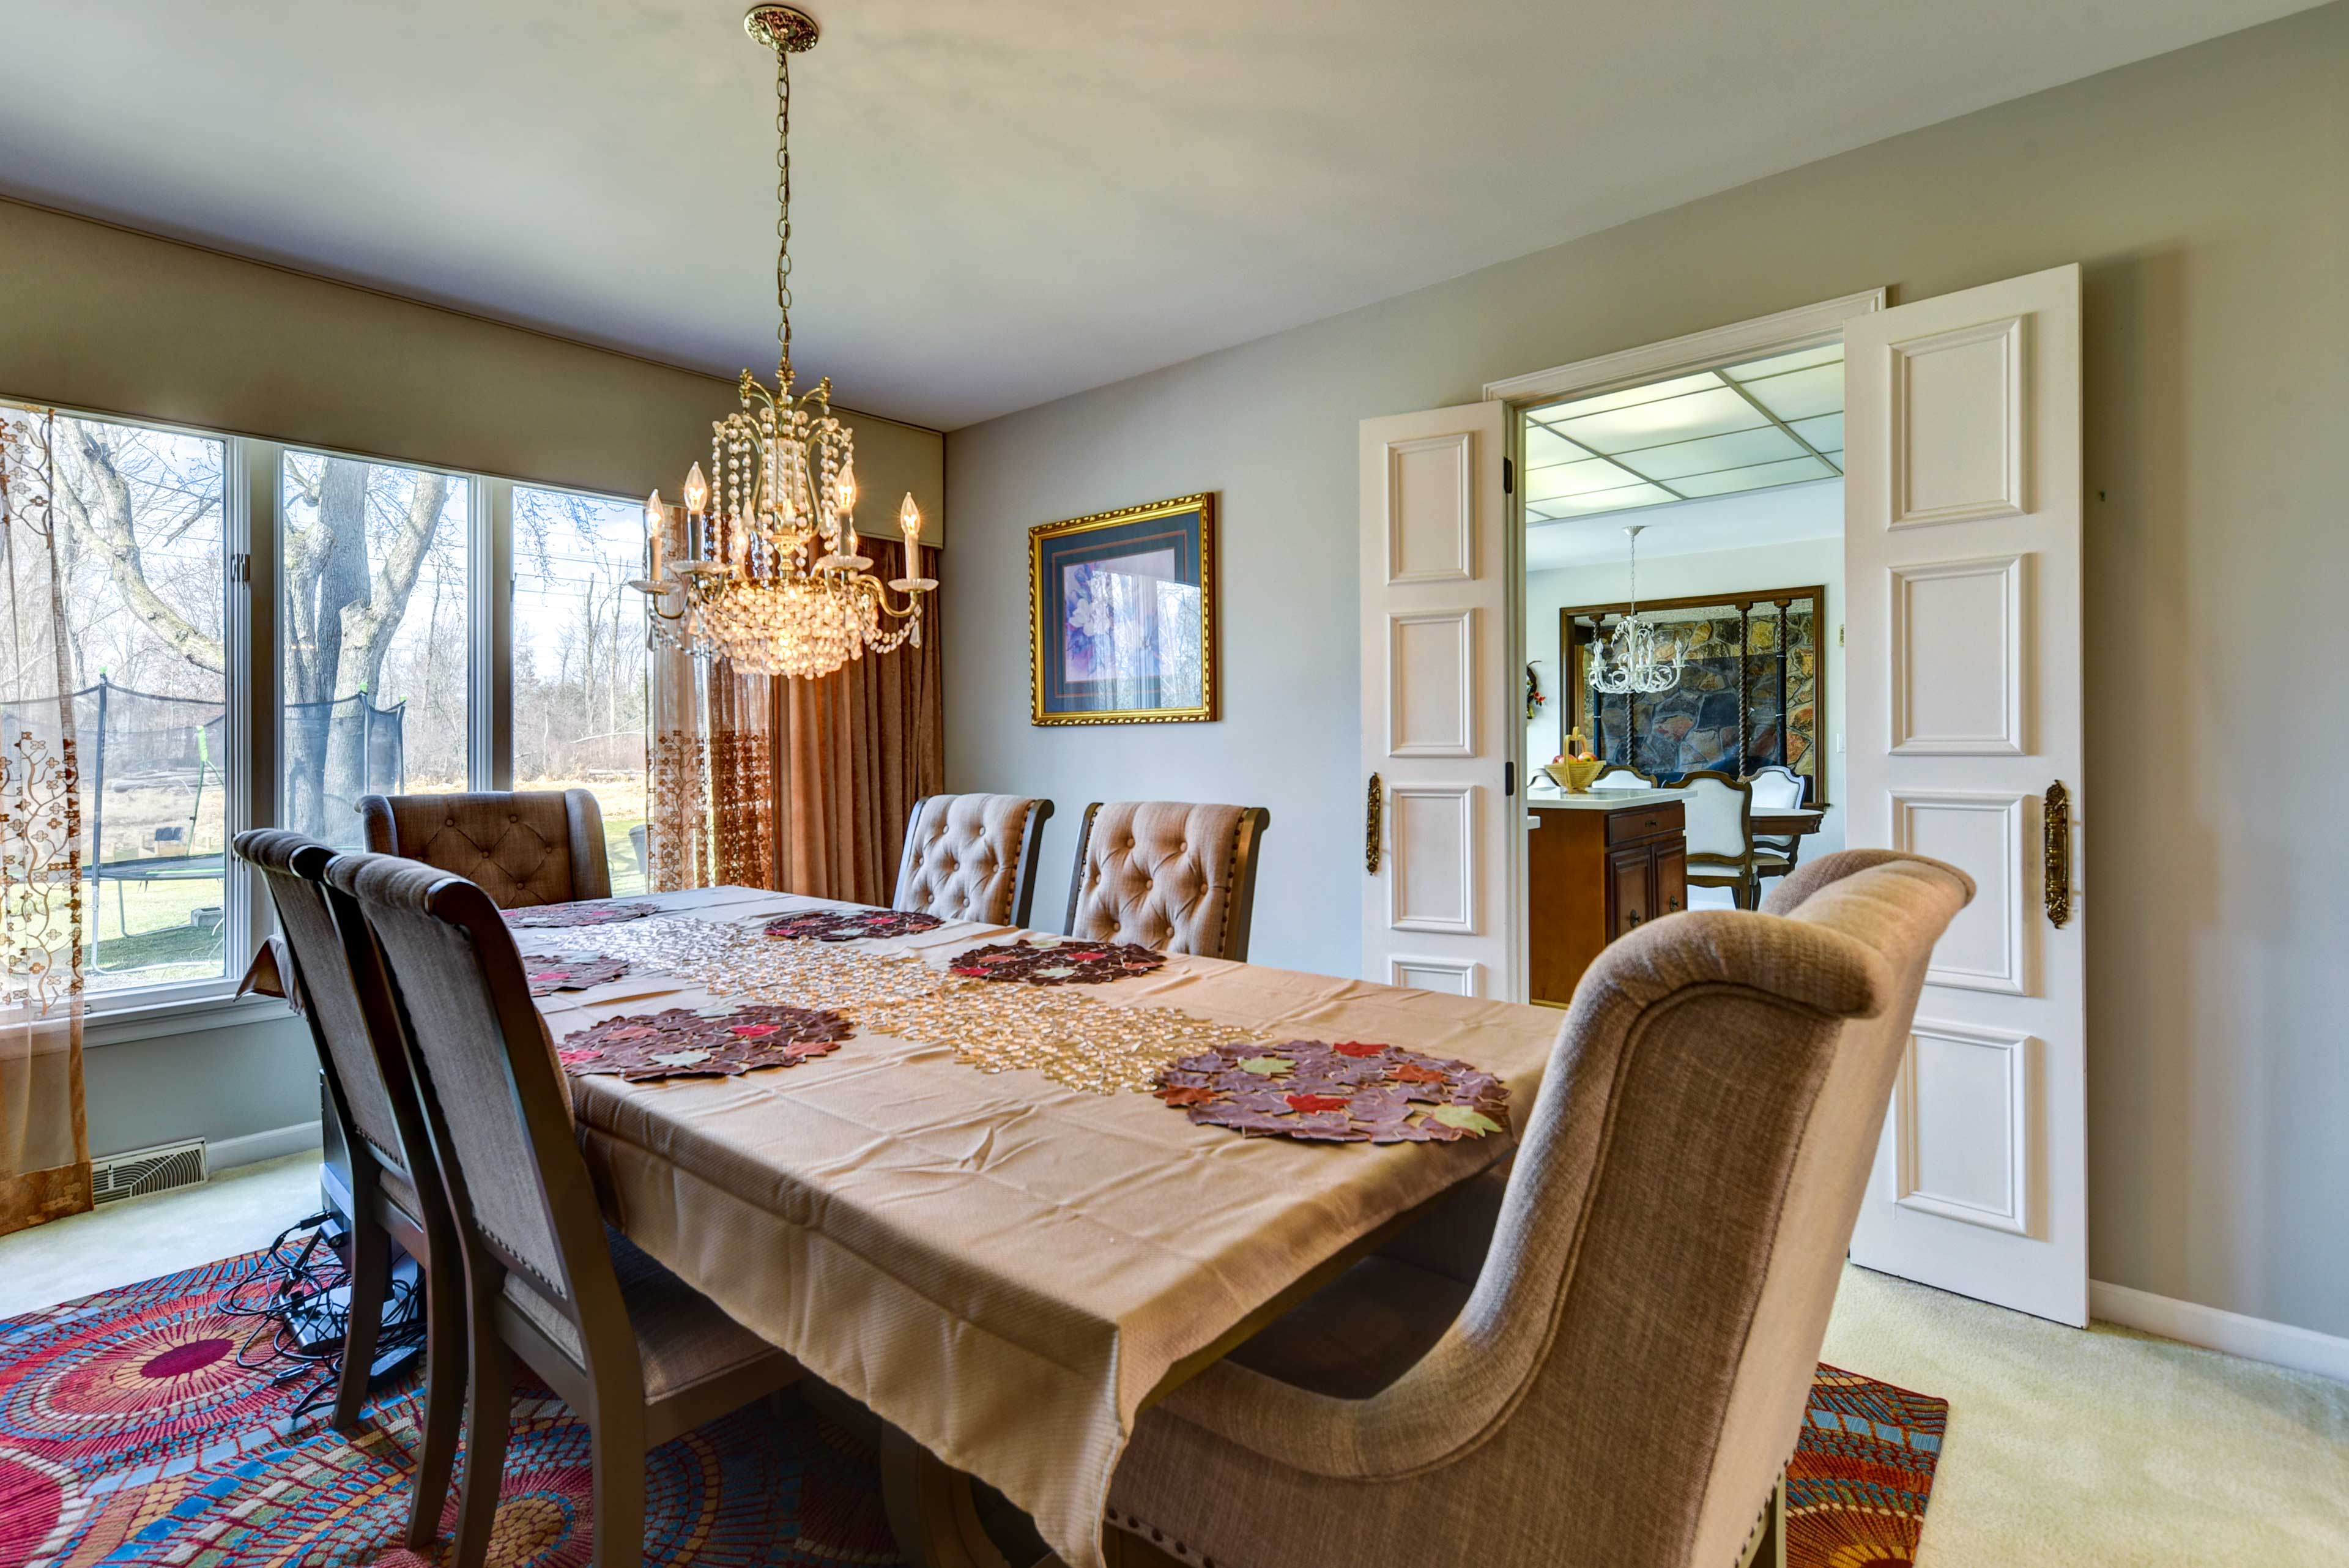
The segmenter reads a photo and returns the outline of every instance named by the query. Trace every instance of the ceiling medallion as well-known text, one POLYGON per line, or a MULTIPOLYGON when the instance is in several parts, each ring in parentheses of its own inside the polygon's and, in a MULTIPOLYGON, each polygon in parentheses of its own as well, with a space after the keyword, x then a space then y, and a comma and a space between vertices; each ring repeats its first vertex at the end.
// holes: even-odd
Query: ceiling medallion
POLYGON ((740 378, 740 410, 714 423, 709 474, 696 462, 685 480, 682 509, 671 509, 656 491, 647 503, 647 575, 629 585, 650 598, 655 640, 704 658, 726 658, 740 672, 810 680, 836 670, 852 659, 920 642, 925 596, 937 585, 920 574, 921 514, 908 492, 895 519, 905 543, 905 576, 883 583, 862 549, 852 514, 856 500, 852 433, 832 412, 829 378, 796 395, 791 353, 789 57, 813 47, 820 31, 811 16, 792 5, 761 5, 745 14, 743 29, 776 57, 778 371, 771 393, 746 369, 740 378))

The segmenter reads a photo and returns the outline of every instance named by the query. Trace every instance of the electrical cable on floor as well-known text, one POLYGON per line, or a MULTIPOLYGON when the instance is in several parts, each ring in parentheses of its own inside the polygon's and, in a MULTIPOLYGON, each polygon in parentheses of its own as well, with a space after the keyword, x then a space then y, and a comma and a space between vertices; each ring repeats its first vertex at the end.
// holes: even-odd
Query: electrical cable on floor
MULTIPOLYGON (((279 1387, 312 1383, 288 1417, 295 1421, 334 1399, 339 1380, 349 1311, 349 1272, 341 1257, 348 1235, 339 1216, 329 1209, 308 1217, 278 1234, 249 1276, 228 1292, 220 1307, 224 1315, 256 1320, 235 1355, 238 1366, 258 1371, 278 1366, 271 1381, 279 1387)), ((370 1387, 406 1369, 421 1352, 426 1333, 422 1281, 413 1260, 400 1253, 391 1269, 369 1379, 370 1387)))

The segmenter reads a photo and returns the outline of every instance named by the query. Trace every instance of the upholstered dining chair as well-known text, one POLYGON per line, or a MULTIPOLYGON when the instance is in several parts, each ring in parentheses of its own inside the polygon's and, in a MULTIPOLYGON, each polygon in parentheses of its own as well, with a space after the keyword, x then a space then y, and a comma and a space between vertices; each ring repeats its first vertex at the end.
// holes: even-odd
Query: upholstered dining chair
POLYGON ((1751 909, 1759 903, 1759 884, 1751 825, 1753 793, 1748 782, 1720 771, 1702 770, 1687 773, 1671 787, 1686 792, 1683 801, 1687 850, 1687 882, 1691 887, 1729 888, 1736 909, 1751 909))
POLYGON ((1594 777, 1590 787, 1594 790, 1652 789, 1657 787, 1655 778, 1627 763, 1610 763, 1601 768, 1594 777))
MULTIPOLYGON (((1802 806, 1806 787, 1804 778, 1788 766, 1771 764, 1757 768, 1748 777, 1754 810, 1788 809, 1802 806)), ((1756 882, 1784 876, 1792 871, 1799 857, 1802 835, 1762 835, 1754 837, 1756 882)))
POLYGON ((452 1568, 479 1568, 485 1556, 500 1488, 512 1392, 512 1356, 519 1355, 589 1426, 596 1568, 642 1563, 646 1458, 652 1448, 795 1381, 801 1369, 787 1355, 734 1323, 709 1300, 604 1224, 570 1116, 566 1080, 528 991, 522 961, 496 906, 475 884, 411 860, 354 853, 329 865, 327 881, 358 904, 384 955, 421 1103, 464 1258, 471 1374, 466 1449, 452 1568))
POLYGON ((592 792, 574 790, 364 796, 357 804, 367 851, 414 859, 468 878, 482 888, 501 909, 611 898, 611 884, 600 806, 592 792))
POLYGON ((1026 927, 1030 924, 1043 825, 1054 814, 1053 801, 1009 795, 974 794, 927 796, 916 801, 909 816, 892 907, 955 919, 1026 927))
POLYGON ((289 990, 300 998, 325 1081, 326 1104, 350 1166, 352 1215, 348 1324, 331 1420, 341 1430, 358 1428, 391 1276, 389 1247, 395 1243, 417 1262, 425 1300, 425 1403, 408 1522, 408 1544, 421 1547, 435 1540, 447 1495, 459 1432, 465 1364, 464 1291, 461 1255, 383 980, 380 960, 366 926, 322 880, 336 850, 294 832, 250 829, 233 839, 234 853, 258 871, 274 904, 294 969, 289 990))
POLYGON ((1270 819, 1267 808, 1169 802, 1095 803, 1089 805, 1080 827, 1065 934, 1085 940, 1131 942, 1164 951, 1246 961, 1260 843, 1270 819))
POLYGON ((1798 1433, 1850 1234, 1931 948, 1973 889, 1957 868, 1887 850, 1823 856, 1775 889, 1767 913, 1701 910, 1646 927, 1608 947, 1581 980, 1539 1094, 1518 1112, 1520 1140, 1509 1174, 1485 1177, 1141 1416, 1112 1482, 1109 1523, 1187 1564, 1378 1563, 1383 1568, 1735 1568, 1755 1539, 1798 1433))

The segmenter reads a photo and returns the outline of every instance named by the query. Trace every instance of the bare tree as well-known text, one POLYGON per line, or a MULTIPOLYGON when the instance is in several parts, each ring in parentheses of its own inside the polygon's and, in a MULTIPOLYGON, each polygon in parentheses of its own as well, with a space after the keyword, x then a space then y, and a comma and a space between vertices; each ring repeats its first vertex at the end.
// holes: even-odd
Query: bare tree
POLYGON ((437 535, 451 483, 445 474, 399 469, 385 469, 379 483, 377 464, 335 457, 296 458, 285 466, 316 508, 314 526, 285 530, 282 556, 287 623, 284 641, 286 698, 299 715, 288 727, 285 820, 300 829, 330 837, 367 787, 365 701, 337 724, 335 703, 379 693, 384 663, 437 535))

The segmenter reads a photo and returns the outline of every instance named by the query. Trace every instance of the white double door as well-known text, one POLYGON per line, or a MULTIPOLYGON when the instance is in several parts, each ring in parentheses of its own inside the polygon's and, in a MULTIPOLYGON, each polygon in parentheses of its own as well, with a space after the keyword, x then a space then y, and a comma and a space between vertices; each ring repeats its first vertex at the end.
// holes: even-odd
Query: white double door
MULTIPOLYGON (((1840 789, 1849 845, 1899 847, 1961 866, 1979 890, 1935 950, 1850 1253, 1864 1265, 2074 1324, 2086 1322, 2084 920, 2076 826, 2082 807, 2081 584, 2082 462, 2079 274, 2067 267, 1853 317, 1846 323, 1846 752, 1840 789)), ((1515 517, 1505 493, 1508 408, 1496 401, 1363 421, 1361 444, 1362 742, 1365 824, 1362 972, 1367 978, 1477 995, 1522 996, 1520 854, 1510 813, 1518 737, 1510 659, 1515 517)))
POLYGON ((1847 833, 1850 843, 1905 849, 1961 866, 1978 889, 1935 950, 1850 1252, 1855 1262, 2078 1326, 2087 1321, 2085 949, 2076 819, 2083 814, 2081 317, 2079 268, 2068 266, 1859 317, 1846 327, 1847 833))
POLYGON ((1499 695, 1509 688, 1507 657, 1514 592, 1505 476, 1508 439, 1506 405, 1491 401, 1363 421, 1361 444, 1364 864, 1362 975, 1378 981, 1476 996, 1512 996, 1519 857, 1511 824, 1515 738, 1499 695))

